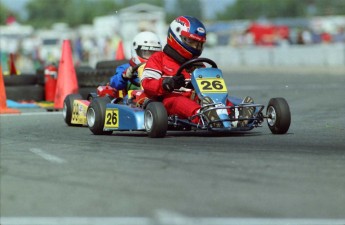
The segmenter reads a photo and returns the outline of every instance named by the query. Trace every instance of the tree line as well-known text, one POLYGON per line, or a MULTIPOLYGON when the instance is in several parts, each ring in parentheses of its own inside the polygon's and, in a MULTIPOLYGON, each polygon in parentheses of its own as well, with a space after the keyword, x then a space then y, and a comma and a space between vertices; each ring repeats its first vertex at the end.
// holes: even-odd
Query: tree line
MULTIPOLYGON (((20 22, 32 25, 37 28, 49 28, 53 23, 60 22, 68 23, 72 28, 82 24, 92 24, 94 17, 113 14, 123 8, 142 2, 141 0, 46 0, 29 0, 26 5, 27 17, 23 18, 19 15, 12 12, 0 2, 0 22, 4 25, 9 15, 14 15, 20 22)), ((345 15, 345 1, 341 0, 246 0, 237 0, 216 14, 213 20, 227 20, 266 18, 299 17, 334 15, 345 15)), ((190 15, 205 20, 202 10, 202 4, 209 4, 209 7, 221 0, 211 0, 207 1, 195 0, 177 0, 173 1, 155 0, 146 0, 145 3, 151 4, 165 8, 167 13, 166 22, 168 23, 174 18, 179 15, 190 15)))
POLYGON ((237 0, 234 4, 227 7, 221 12, 217 14, 217 19, 222 20, 250 19, 267 18, 287 18, 306 17, 317 16, 340 15, 345 15, 345 1, 341 0, 237 0))

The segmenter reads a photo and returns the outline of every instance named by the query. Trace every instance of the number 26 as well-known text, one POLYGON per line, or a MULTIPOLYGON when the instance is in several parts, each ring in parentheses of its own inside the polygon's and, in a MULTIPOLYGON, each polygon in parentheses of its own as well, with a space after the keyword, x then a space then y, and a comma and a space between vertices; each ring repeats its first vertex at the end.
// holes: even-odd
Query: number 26
POLYGON ((114 111, 111 113, 109 113, 105 116, 107 116, 107 124, 109 125, 113 124, 113 125, 117 124, 117 113, 114 112, 114 111))
POLYGON ((216 80, 211 82, 209 81, 202 81, 201 84, 203 86, 203 90, 213 90, 211 89, 222 90, 223 88, 223 86, 220 81, 216 81, 216 80))

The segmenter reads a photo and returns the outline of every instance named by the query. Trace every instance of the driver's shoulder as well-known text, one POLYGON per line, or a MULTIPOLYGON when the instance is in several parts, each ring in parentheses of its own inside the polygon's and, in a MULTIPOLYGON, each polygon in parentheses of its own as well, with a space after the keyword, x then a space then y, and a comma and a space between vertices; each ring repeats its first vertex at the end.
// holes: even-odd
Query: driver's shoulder
POLYGON ((130 68, 130 64, 128 63, 124 63, 126 64, 122 64, 116 67, 116 71, 121 71, 126 70, 129 66, 130 68))

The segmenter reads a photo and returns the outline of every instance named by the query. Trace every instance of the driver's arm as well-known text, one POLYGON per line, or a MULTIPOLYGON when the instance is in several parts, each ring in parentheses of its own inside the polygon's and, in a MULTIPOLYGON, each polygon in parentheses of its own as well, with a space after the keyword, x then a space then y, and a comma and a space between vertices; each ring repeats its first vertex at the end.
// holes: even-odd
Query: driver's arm
POLYGON ((162 87, 163 77, 162 79, 163 67, 162 58, 161 54, 157 53, 152 55, 146 63, 144 70, 141 77, 141 83, 143 90, 144 88, 145 93, 151 96, 160 96, 166 93, 166 92, 162 87))
POLYGON ((117 67, 115 73, 110 79, 110 86, 118 90, 120 90, 125 89, 127 84, 127 80, 125 80, 122 76, 122 75, 126 70, 129 66, 129 64, 127 63, 117 67))

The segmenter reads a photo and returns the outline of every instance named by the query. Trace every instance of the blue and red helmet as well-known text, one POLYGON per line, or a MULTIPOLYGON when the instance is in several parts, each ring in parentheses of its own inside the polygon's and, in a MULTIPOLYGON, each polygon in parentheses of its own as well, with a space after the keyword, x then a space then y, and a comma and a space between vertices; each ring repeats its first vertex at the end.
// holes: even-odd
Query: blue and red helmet
POLYGON ((183 57, 188 60, 196 57, 200 56, 203 50, 203 46, 206 40, 206 30, 203 24, 199 20, 194 17, 188 16, 180 16, 175 19, 170 25, 168 31, 167 44, 180 54, 183 57))

